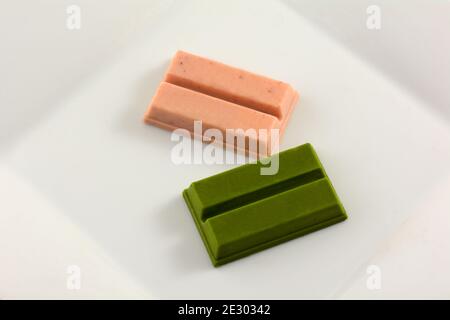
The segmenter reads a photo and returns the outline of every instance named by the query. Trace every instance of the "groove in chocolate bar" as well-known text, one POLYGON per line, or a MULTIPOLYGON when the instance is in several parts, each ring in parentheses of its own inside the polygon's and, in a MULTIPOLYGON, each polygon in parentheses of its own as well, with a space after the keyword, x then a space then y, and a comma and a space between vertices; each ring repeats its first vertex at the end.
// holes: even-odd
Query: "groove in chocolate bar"
POLYGON ((325 177, 323 170, 319 168, 311 171, 274 184, 237 197, 210 207, 205 209, 204 213, 202 215, 202 221, 204 222, 211 217, 219 215, 223 213, 269 197, 312 182, 316 181, 325 177))
POLYGON ((173 75, 167 75, 165 81, 171 84, 201 93, 209 96, 242 106, 248 108, 271 115, 280 120, 281 115, 280 112, 276 113, 270 112, 265 112, 261 110, 263 106, 266 110, 271 108, 272 106, 258 103, 250 99, 246 99, 242 97, 236 96, 231 95, 224 91, 216 90, 212 89, 189 80, 183 79, 173 75))

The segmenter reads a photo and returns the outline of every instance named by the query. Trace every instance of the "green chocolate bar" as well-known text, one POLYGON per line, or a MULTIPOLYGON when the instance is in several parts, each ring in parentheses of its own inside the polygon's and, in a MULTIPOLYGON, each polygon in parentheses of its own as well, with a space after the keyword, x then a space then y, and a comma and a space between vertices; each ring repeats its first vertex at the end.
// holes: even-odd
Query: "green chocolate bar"
POLYGON ((343 207, 311 144, 305 144, 279 153, 279 171, 273 175, 261 175, 260 168, 266 166, 260 162, 244 165, 236 168, 193 183, 182 193, 194 219, 214 266, 218 266, 289 240, 345 220, 347 216, 343 207))

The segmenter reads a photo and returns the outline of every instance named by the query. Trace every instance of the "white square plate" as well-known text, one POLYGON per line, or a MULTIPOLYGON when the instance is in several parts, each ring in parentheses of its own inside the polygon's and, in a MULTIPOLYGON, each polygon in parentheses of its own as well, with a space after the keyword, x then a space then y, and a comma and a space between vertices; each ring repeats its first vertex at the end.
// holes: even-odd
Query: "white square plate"
MULTIPOLYGON (((173 1, 150 20, 139 25, 145 35, 124 43, 119 53, 96 69, 91 65, 91 75, 71 91, 55 101, 52 109, 2 154, 1 165, 28 183, 98 245, 125 274, 130 276, 145 290, 160 298, 299 298, 332 297, 373 254, 382 240, 399 226, 436 185, 450 174, 450 138, 448 126, 440 121, 429 109, 337 43, 310 25, 282 2, 256 1, 173 1), (281 146, 282 150, 308 142, 315 147, 349 215, 347 221, 218 268, 212 266, 181 195, 191 182, 231 168, 224 165, 174 165, 169 155, 175 143, 170 141, 170 132, 143 124, 141 119, 171 57, 178 48, 288 82, 300 92, 300 98, 286 131, 281 146)), ((13 212, 12 202, 0 203, 0 211, 13 212)), ((45 232, 50 234, 60 227, 56 224, 47 226, 45 232)), ((76 263, 57 256, 62 265, 76 263)), ((50 250, 53 242, 47 241, 50 250)))

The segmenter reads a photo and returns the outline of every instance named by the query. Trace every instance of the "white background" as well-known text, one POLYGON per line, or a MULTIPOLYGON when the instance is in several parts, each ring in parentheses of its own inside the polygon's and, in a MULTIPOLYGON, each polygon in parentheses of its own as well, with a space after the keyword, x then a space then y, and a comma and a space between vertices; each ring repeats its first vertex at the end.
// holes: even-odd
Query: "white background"
POLYGON ((95 1, 1 1, 0 18, 1 47, 0 72, 0 244, 0 295, 4 298, 99 298, 200 297, 333 298, 448 298, 450 294, 449 260, 449 158, 450 10, 448 1, 377 1, 346 1, 339 4, 329 1, 243 2, 194 2, 182 5, 177 1, 95 1), (212 269, 183 204, 176 196, 192 180, 222 171, 223 167, 173 169, 172 173, 150 168, 169 159, 170 146, 169 133, 143 126, 139 121, 171 55, 178 47, 291 82, 302 94, 282 148, 313 140, 351 217, 347 223, 278 247, 223 268, 212 269), (365 27, 367 5, 378 4, 382 10, 382 30, 370 31, 365 27), (70 4, 78 4, 82 10, 82 28, 78 31, 66 30, 66 8, 70 4), (72 291, 66 289, 67 265, 78 264, 83 272, 82 290, 72 291), (365 268, 374 263, 382 270, 382 289, 367 290, 365 268), (334 251, 323 246, 331 242, 343 255, 334 257, 334 267, 313 262, 334 251), (231 285, 220 292, 202 292, 204 281, 229 281, 231 285), (286 270, 283 280, 263 266, 268 263, 286 270), (387 220, 367 220, 375 209, 381 207, 387 220), (233 292, 234 278, 250 273, 256 276, 241 283, 233 292), (179 241, 187 243, 176 259, 170 255, 179 241), (361 246, 343 247, 352 233, 361 246), (311 272, 313 276, 293 274, 298 269, 311 272), (391 166, 386 150, 396 155, 391 166), (215 16, 224 25, 213 26, 215 16), (398 189, 389 189, 399 179, 398 189))

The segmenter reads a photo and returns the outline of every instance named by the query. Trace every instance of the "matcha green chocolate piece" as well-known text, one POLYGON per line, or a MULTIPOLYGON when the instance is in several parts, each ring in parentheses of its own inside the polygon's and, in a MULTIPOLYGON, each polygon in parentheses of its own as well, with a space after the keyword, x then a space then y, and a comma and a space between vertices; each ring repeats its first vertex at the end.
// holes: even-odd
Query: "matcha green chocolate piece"
POLYGON ((289 240, 345 220, 347 216, 343 207, 311 144, 305 144, 279 153, 279 171, 273 175, 261 175, 261 167, 268 166, 260 162, 244 165, 193 183, 182 193, 191 212, 213 264, 217 266, 240 258, 289 240))

